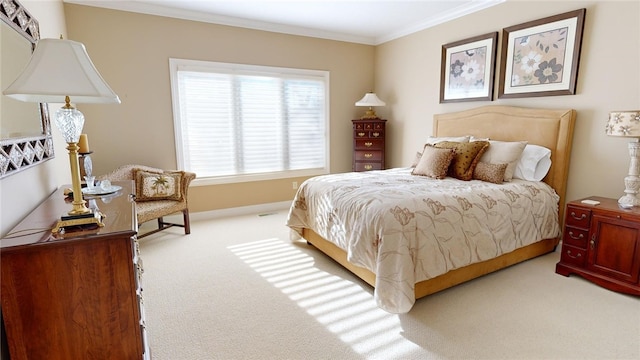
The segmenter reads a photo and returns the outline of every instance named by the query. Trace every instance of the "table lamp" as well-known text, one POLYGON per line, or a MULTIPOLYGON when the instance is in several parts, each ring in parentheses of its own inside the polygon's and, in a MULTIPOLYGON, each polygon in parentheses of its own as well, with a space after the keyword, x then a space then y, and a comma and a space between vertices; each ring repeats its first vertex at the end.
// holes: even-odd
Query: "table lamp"
POLYGON ((365 94, 365 95, 362 99, 355 103, 356 106, 360 106, 369 107, 369 108, 361 118, 362 119, 374 119, 378 117, 373 109, 374 106, 384 106, 387 104, 378 98, 376 94, 372 92, 370 92, 365 94))
POLYGON ((84 115, 70 104, 72 99, 76 103, 120 103, 119 98, 106 83, 96 69, 89 57, 83 44, 75 41, 60 39, 41 39, 37 43, 29 62, 23 71, 11 85, 3 91, 3 94, 20 101, 44 103, 64 103, 65 105, 57 111, 54 117, 56 126, 60 131, 68 145, 69 159, 70 163, 73 195, 72 208, 67 215, 63 215, 54 230, 69 226, 88 224, 92 223, 102 225, 101 219, 102 215, 86 207, 82 195, 78 156, 78 143, 84 122, 84 115))
POLYGON ((637 111, 612 111, 609 116, 609 120, 606 126, 606 134, 610 136, 629 137, 634 137, 637 139, 628 144, 630 160, 629 174, 624 178, 625 186, 625 195, 620 198, 618 202, 621 207, 629 208, 640 205, 640 198, 638 198, 638 191, 640 187, 640 168, 638 167, 640 154, 640 142, 637 141, 640 136, 640 110, 637 111))

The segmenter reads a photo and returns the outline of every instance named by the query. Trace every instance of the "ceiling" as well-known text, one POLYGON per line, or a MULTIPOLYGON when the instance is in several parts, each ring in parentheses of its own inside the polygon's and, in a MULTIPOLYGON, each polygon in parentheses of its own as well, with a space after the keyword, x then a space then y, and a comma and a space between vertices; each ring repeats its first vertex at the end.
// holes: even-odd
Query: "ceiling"
POLYGON ((329 0, 185 0, 62 0, 66 3, 70 3, 184 19, 284 33, 374 45, 380 44, 504 2, 505 0, 350 0, 343 1, 329 0))

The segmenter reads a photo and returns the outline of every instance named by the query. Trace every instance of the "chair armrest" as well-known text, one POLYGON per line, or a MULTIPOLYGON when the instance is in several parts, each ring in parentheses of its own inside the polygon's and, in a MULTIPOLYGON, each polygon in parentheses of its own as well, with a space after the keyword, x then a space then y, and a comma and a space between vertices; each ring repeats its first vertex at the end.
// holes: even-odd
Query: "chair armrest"
POLYGON ((191 181, 195 179, 196 178, 196 174, 192 172, 189 172, 185 171, 183 176, 182 179, 181 190, 184 195, 185 202, 187 201, 188 191, 191 181))

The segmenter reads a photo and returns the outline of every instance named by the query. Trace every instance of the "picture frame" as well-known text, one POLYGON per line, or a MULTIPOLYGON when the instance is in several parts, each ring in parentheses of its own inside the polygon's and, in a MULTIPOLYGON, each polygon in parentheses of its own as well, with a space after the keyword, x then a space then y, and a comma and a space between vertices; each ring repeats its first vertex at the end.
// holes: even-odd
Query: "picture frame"
POLYGON ((440 103, 470 101, 493 100, 495 61, 498 32, 493 32, 442 45, 440 103))
POLYGON ((500 67, 500 76, 498 98, 512 98, 565 95, 572 95, 576 93, 577 78, 586 10, 585 8, 528 22, 502 29, 502 37, 500 67))

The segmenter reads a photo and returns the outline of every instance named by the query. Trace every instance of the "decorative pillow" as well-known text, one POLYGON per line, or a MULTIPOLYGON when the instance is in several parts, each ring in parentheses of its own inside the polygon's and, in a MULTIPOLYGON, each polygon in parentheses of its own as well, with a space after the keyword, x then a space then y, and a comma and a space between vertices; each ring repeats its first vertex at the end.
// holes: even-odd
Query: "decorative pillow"
POLYGON ((549 171, 551 166, 551 150, 547 148, 538 145, 528 144, 525 148, 516 166, 513 177, 519 179, 534 181, 542 181, 549 171))
POLYGON ((504 163, 508 164, 507 168, 504 175, 504 181, 510 181, 512 178, 518 161, 527 143, 527 141, 509 142, 489 140, 490 147, 485 151, 480 160, 482 162, 496 164, 500 164, 504 163))
POLYGON ((481 157, 489 145, 489 141, 478 141, 466 143, 450 142, 445 141, 435 144, 434 147, 439 148, 443 148, 454 149, 455 155, 449 168, 448 175, 461 180, 467 181, 472 179, 474 170, 481 157))
POLYGON ((422 155, 416 166, 412 171, 412 175, 418 175, 430 177, 438 179, 446 178, 448 169, 454 156, 454 150, 452 149, 436 148, 429 145, 425 145, 422 155))
POLYGON ((184 172, 180 171, 159 173, 140 170, 134 170, 134 176, 136 187, 136 201, 172 200, 181 201, 183 200, 183 195, 181 192, 181 183, 184 172))
POLYGON ((505 163, 501 164, 495 164, 479 161, 474 171, 473 175, 473 179, 494 183, 499 184, 503 183, 505 175, 505 172, 508 166, 509 165, 505 163))
POLYGON ((446 141, 468 143, 470 140, 470 136, 450 137, 439 137, 429 136, 427 139, 426 144, 433 145, 437 143, 446 141))
POLYGON ((412 162, 410 167, 411 167, 415 168, 418 163, 419 162, 421 157, 422 157, 422 153, 420 152, 416 152, 414 159, 412 162))

